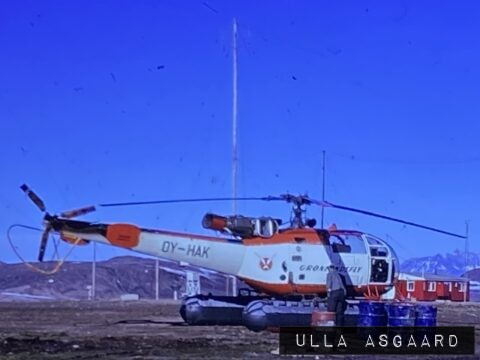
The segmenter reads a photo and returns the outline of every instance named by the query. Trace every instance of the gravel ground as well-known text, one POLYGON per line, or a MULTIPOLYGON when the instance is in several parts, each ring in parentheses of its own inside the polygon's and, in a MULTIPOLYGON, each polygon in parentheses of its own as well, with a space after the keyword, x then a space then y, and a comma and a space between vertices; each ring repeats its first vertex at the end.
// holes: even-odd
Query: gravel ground
MULTIPOLYGON (((161 359, 264 359, 291 358, 283 356, 273 355, 269 352, 278 347, 278 334, 268 332, 254 333, 243 327, 223 326, 186 326, 178 315, 179 303, 171 301, 143 301, 127 302, 113 301, 111 302, 0 302, 0 359, 161 359)), ((462 358, 479 359, 480 306, 476 304, 439 304, 438 325, 476 325, 476 355, 467 357, 441 356, 441 359, 462 358)), ((354 356, 344 357, 338 356, 322 356, 321 359, 335 359, 344 358, 361 360, 365 359, 372 360, 386 358, 377 356, 354 356)), ((401 359, 433 359, 438 357, 401 356, 401 359)), ((399 359, 399 356, 391 356, 387 358, 399 359)))

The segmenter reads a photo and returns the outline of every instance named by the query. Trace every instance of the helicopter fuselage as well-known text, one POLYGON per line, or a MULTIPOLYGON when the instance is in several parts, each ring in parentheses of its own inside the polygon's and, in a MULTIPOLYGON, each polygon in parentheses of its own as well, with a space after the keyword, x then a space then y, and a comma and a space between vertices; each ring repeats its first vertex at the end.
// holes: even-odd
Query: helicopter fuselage
POLYGON ((174 261, 182 261, 197 266, 236 276, 244 281, 258 291, 273 295, 300 294, 315 294, 323 297, 327 295, 326 282, 327 267, 332 263, 343 276, 350 296, 363 296, 369 290, 373 289, 380 295, 393 287, 398 269, 398 260, 392 248, 383 240, 362 232, 337 230, 333 231, 319 230, 308 227, 282 230, 269 237, 254 237, 241 239, 230 237, 217 237, 160 230, 142 229, 130 224, 101 224, 51 217, 47 220, 63 239, 71 242, 78 239, 103 243, 174 261))

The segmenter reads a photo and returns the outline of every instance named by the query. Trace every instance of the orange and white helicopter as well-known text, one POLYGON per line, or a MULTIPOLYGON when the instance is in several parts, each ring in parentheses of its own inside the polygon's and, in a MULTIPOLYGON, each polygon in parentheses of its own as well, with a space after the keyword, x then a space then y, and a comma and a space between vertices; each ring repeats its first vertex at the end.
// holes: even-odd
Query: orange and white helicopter
MULTIPOLYGON (((315 219, 305 219, 305 206, 314 205, 339 209, 363 214, 425 229, 460 238, 465 236, 367 211, 312 199, 305 195, 297 196, 288 194, 277 196, 238 198, 236 200, 281 201, 293 204, 291 223, 282 228, 281 220, 270 217, 251 218, 239 215, 223 216, 207 213, 203 219, 203 227, 222 233, 218 236, 208 236, 163 230, 141 228, 132 224, 109 224, 80 221, 71 219, 95 210, 95 206, 64 212, 58 215, 48 214, 42 200, 26 185, 22 185, 22 189, 44 214, 44 219, 46 227, 42 237, 38 260, 42 262, 50 231, 58 233, 63 240, 71 243, 84 244, 92 241, 124 248, 145 254, 176 261, 186 262, 192 265, 236 276, 258 292, 279 298, 291 295, 312 295, 323 298, 327 295, 326 284, 327 267, 333 263, 345 279, 349 297, 363 297, 374 294, 379 296, 394 288, 399 267, 398 259, 392 247, 380 238, 360 231, 335 229, 317 229, 315 219)), ((97 205, 103 207, 188 202, 227 201, 233 198, 207 198, 103 204, 97 205)))

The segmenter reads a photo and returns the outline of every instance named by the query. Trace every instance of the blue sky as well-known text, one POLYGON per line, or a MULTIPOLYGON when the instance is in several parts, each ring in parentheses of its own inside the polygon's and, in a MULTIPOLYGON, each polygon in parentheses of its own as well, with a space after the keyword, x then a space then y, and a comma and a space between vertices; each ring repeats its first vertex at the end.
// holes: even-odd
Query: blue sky
MULTIPOLYGON (((208 1, 143 1, 59 2, 24 1, 5 4, 0 15, 0 162, 0 230, 3 235, 12 222, 41 226, 41 216, 18 189, 25 181, 43 197, 52 213, 96 203, 231 195, 232 19, 238 19, 239 93, 239 196, 258 196, 305 192, 320 199, 322 150, 327 154, 326 199, 347 206, 362 208, 463 234, 466 220, 470 220, 470 249, 478 252, 480 160, 479 137, 480 25, 479 5, 474 2, 356 1, 247 1, 232 2, 208 1)), ((464 248, 464 241, 393 223, 328 209, 325 223, 336 223, 340 227, 361 229, 389 240, 402 258, 448 252, 464 248)), ((90 221, 131 222, 144 226, 203 232, 201 218, 207 210, 227 215, 232 210, 229 202, 104 209, 84 217, 90 221)), ((238 209, 246 215, 269 215, 289 218, 289 206, 275 203, 241 203, 238 209)), ((36 259, 39 234, 20 231, 13 241, 27 259, 36 259)), ((0 261, 17 261, 5 237, 1 236, 0 261)), ((98 257, 108 258, 125 252, 101 245, 98 257)), ((71 260, 90 259, 91 248, 75 250, 71 260)), ((320 210, 311 208, 310 214, 319 218, 320 210)))

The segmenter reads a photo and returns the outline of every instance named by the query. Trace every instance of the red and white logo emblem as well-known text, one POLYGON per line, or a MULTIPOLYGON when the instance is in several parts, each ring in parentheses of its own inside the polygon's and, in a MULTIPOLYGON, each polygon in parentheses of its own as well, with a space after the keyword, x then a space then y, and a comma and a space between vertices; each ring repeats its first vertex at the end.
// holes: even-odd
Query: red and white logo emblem
POLYGON ((266 257, 262 257, 259 264, 261 269, 266 271, 271 269, 273 264, 271 259, 266 257))

